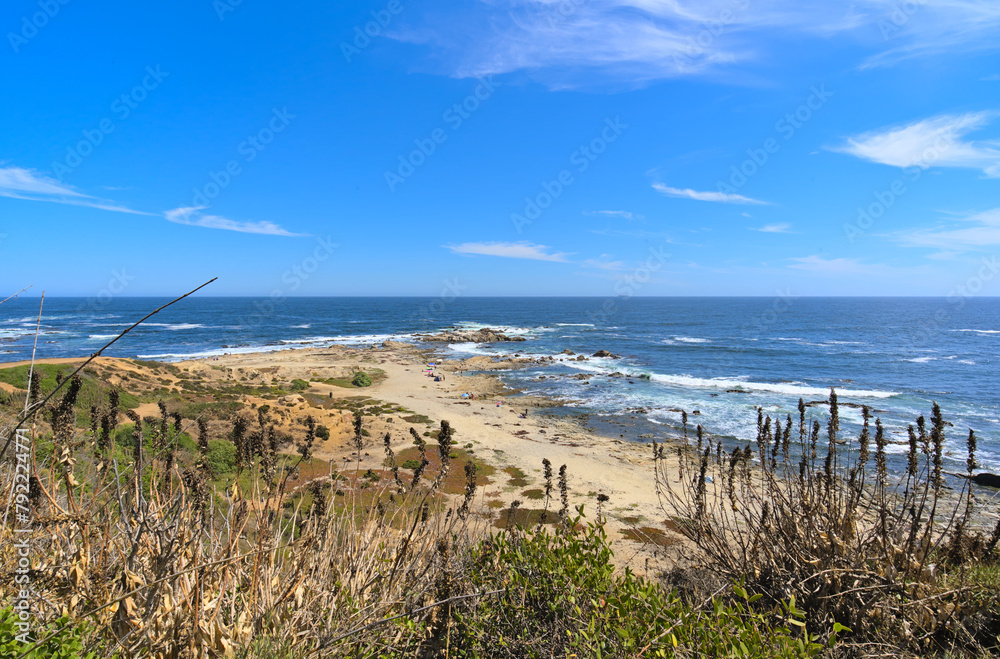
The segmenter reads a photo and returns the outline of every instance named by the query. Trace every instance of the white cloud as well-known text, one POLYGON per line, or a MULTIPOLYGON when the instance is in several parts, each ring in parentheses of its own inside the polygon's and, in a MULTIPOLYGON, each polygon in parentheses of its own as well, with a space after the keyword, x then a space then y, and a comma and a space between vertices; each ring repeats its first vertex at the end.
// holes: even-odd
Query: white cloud
POLYGON ((633 86, 655 80, 686 76, 720 75, 773 56, 779 43, 839 37, 865 49, 859 57, 870 54, 863 66, 881 66, 918 56, 997 49, 1000 13, 996 3, 979 0, 918 0, 915 11, 901 15, 899 0, 858 0, 852 3, 803 3, 790 0, 755 0, 752 4, 721 0, 465 0, 449 8, 430 8, 410 14, 390 31, 390 38, 431 47, 433 60, 450 76, 469 77, 524 71, 557 89, 597 84, 606 79, 633 86))
POLYGON ((608 254, 603 254, 595 259, 587 259, 582 262, 582 266, 606 270, 621 270, 624 266, 624 262, 620 261, 612 260, 612 256, 608 254))
POLYGON ((900 126, 885 128, 849 138, 846 144, 832 149, 874 162, 903 168, 914 166, 925 168, 936 166, 979 169, 990 177, 1000 177, 1000 149, 995 142, 964 141, 965 136, 985 126, 997 115, 993 112, 978 112, 959 115, 943 115, 900 126))
POLYGON ((793 258, 794 263, 788 266, 793 269, 828 274, 876 274, 882 272, 882 268, 877 266, 863 263, 856 259, 846 258, 839 258, 827 259, 817 255, 793 258))
POLYGON ((253 222, 240 222, 219 216, 202 214, 204 207, 187 207, 165 211, 164 216, 168 221, 180 224, 245 233, 294 237, 305 235, 292 233, 274 223, 265 221, 253 222))
POLYGON ((922 277, 934 273, 926 264, 911 266, 896 266, 885 263, 868 263, 852 258, 826 258, 819 255, 811 255, 807 257, 798 257, 790 259, 792 263, 787 267, 796 270, 826 276, 868 276, 873 281, 880 278, 891 279, 922 277))
POLYGON ((500 257, 554 262, 568 262, 569 253, 550 253, 548 246, 524 242, 495 242, 481 243, 472 242, 456 245, 443 245, 448 249, 457 254, 495 256, 500 257))
POLYGON ((643 215, 634 215, 632 212, 620 210, 599 210, 597 211, 587 211, 584 213, 591 215, 600 215, 621 217, 628 220, 637 219, 641 219, 643 215))
POLYGON ((905 246, 931 248, 939 250, 938 254, 951 254, 977 250, 983 248, 1000 246, 1000 207, 972 215, 950 225, 927 228, 893 234, 892 237, 905 246))
POLYGON ((103 200, 81 193, 42 173, 29 169, 10 166, 12 167, 0 167, 0 196, 22 200, 47 202, 88 207, 115 212, 145 215, 151 214, 133 210, 115 203, 103 200))
POLYGON ((8 191, 34 194, 79 197, 85 197, 81 193, 77 192, 55 180, 36 171, 17 167, 0 168, 0 191, 8 191))
POLYGON ((761 227, 752 228, 750 230, 767 233, 791 233, 791 225, 786 223, 776 223, 774 224, 768 224, 761 227))
POLYGON ((978 0, 919 0, 909 4, 894 0, 865 0, 871 7, 872 22, 884 41, 892 46, 873 55, 863 62, 861 68, 888 66, 909 59, 993 51, 998 47, 997 37, 1000 32, 1000 4, 978 0))
POLYGON ((983 76, 980 80, 986 82, 1000 82, 1000 73, 983 76))
MULTIPOLYGON (((0 197, 4 197, 32 201, 39 201, 87 207, 114 212, 159 217, 159 214, 134 210, 113 202, 100 199, 80 192, 42 173, 29 169, 11 166, 7 167, 0 166, 0 197)), ((287 231, 273 222, 240 222, 217 216, 200 213, 205 208, 191 207, 166 211, 162 216, 171 222, 181 224, 256 234, 287 236, 302 236, 287 231)), ((110 191, 121 188, 105 187, 110 191)))
POLYGON ((698 191, 691 189, 684 189, 667 186, 661 183, 653 183, 652 187, 656 190, 668 196, 710 202, 735 204, 768 205, 770 202, 763 201, 747 197, 739 194, 708 191, 698 191))

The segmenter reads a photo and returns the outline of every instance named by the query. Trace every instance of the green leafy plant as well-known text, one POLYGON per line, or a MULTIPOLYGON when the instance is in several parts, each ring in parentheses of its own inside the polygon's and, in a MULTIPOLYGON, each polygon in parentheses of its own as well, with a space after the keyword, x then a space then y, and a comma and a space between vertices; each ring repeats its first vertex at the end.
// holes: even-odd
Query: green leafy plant
POLYGON ((360 372, 355 373, 351 381, 354 386, 359 387, 368 387, 372 385, 372 380, 370 376, 363 371, 358 371, 360 372))

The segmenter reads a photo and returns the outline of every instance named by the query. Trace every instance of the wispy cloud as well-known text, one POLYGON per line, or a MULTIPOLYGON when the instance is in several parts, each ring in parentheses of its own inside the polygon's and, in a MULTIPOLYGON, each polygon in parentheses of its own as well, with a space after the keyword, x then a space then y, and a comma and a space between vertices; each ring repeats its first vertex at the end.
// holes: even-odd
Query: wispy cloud
POLYGON ((890 236, 905 246, 930 248, 939 250, 939 254, 950 255, 1000 246, 1000 207, 963 218, 956 223, 929 228, 923 228, 894 234, 890 236))
POLYGON ((889 65, 910 58, 945 53, 996 50, 1000 13, 995 3, 978 0, 920 0, 901 27, 892 23, 899 11, 899 0, 861 0, 851 3, 805 4, 791 0, 755 0, 752 6, 725 0, 465 0, 452 6, 415 11, 389 33, 393 39, 430 47, 433 60, 448 76, 469 77, 523 71, 555 88, 577 87, 609 80, 630 85, 683 76, 717 76, 768 58, 781 42, 841 38, 870 43, 882 23, 892 28, 867 49, 868 58, 857 63, 865 67, 889 65), (458 21, 463 29, 447 29, 458 21))
POLYGON ((791 263, 787 267, 794 270, 826 278, 845 277, 859 277, 858 282, 861 286, 859 293, 866 294, 865 287, 878 285, 883 280, 893 280, 912 282, 918 280, 931 282, 925 278, 935 277, 934 281, 939 281, 939 275, 933 266, 927 263, 912 265, 894 265, 890 263, 872 263, 853 258, 828 258, 818 255, 790 259, 791 263))
POLYGON ((471 242, 455 245, 442 246, 454 253, 468 255, 480 255, 554 262, 569 262, 567 258, 570 254, 559 252, 551 252, 548 246, 524 242, 471 242))
POLYGON ((865 0, 870 7, 873 23, 890 47, 880 51, 865 60, 860 68, 889 66, 911 59, 993 51, 997 49, 1000 32, 1000 5, 994 2, 983 2, 979 0, 920 0, 908 5, 895 0, 865 0))
POLYGON ((734 193, 727 193, 712 191, 698 191, 686 188, 683 189, 671 187, 661 183, 653 183, 652 187, 659 192, 668 196, 710 202, 734 204, 763 205, 767 205, 771 202, 762 201, 734 193))
POLYGON ((31 169, 9 166, 0 168, 0 196, 22 200, 46 202, 88 207, 109 211, 143 215, 152 215, 152 214, 134 210, 121 205, 84 194, 44 174, 31 169))
POLYGON ((957 115, 942 115, 899 126, 884 128, 848 138, 846 144, 830 149, 874 162, 903 168, 914 166, 926 168, 934 166, 979 169, 990 177, 1000 177, 1000 150, 996 142, 980 142, 965 140, 966 135, 986 126, 998 113, 992 112, 976 112, 957 115))
POLYGON ((595 259, 586 259, 581 264, 585 267, 594 268, 604 270, 621 270, 624 266, 624 262, 619 260, 613 260, 612 256, 608 254, 603 254, 595 259))
POLYGON ((166 211, 163 216, 169 221, 174 223, 207 228, 255 234, 294 237, 299 237, 303 235, 290 232, 278 225, 269 221, 247 222, 236 221, 224 217, 201 213, 206 209, 202 207, 184 207, 166 211))
POLYGON ((599 215, 611 217, 621 217, 631 222, 632 220, 636 219, 640 220, 644 218, 644 216, 640 214, 635 214, 629 211, 619 210, 598 210, 596 211, 585 211, 585 214, 590 215, 599 215))
POLYGON ((979 80, 986 82, 1000 82, 1000 73, 995 73, 997 74, 993 74, 983 77, 979 80))
POLYGON ((886 275, 893 269, 883 264, 869 264, 853 258, 833 258, 829 259, 818 255, 812 255, 807 257, 801 257, 791 258, 792 263, 788 267, 793 269, 829 275, 886 275))
POLYGON ((793 233, 791 230, 791 225, 786 223, 777 223, 773 224, 768 224, 760 227, 752 228, 750 230, 767 233, 793 233))

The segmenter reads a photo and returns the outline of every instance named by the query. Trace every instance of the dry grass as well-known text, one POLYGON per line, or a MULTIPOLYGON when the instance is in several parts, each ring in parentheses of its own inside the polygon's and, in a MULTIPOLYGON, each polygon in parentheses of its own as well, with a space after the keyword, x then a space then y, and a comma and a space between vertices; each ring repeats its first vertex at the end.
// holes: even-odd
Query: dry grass
MULTIPOLYGON (((824 438, 818 422, 808 423, 802 401, 796 439, 791 417, 784 421, 759 415, 757 445, 726 454, 697 428, 697 451, 680 451, 681 487, 670 487, 663 446, 655 446, 657 487, 674 528, 702 549, 704 567, 764 596, 761 606, 775 606, 791 597, 808 615, 809 630, 826 633, 839 623, 852 631, 844 637, 860 652, 877 654, 890 646, 919 654, 939 652, 977 655, 996 647, 1000 621, 1000 592, 972 578, 976 567, 995 564, 997 533, 990 539, 973 526, 975 511, 971 480, 964 479, 956 496, 948 496, 941 464, 946 424, 935 404, 929 429, 922 416, 911 429, 907 471, 897 480, 887 473, 884 430, 877 418, 872 438, 867 407, 860 436, 845 447, 839 435, 838 402, 831 391, 829 420, 824 438)), ((975 469, 975 437, 970 430, 968 468, 970 477, 975 469)))

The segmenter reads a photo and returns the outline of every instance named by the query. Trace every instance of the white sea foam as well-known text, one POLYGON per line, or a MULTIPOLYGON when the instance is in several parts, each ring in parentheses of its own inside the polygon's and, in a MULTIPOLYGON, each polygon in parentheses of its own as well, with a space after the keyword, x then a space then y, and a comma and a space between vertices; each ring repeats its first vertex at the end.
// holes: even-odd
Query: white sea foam
MULTIPOLYGON (((768 383, 754 382, 733 378, 699 378, 686 375, 673 375, 651 374, 652 381, 681 386, 718 389, 734 389, 738 388, 752 392, 767 392, 793 396, 819 396, 824 397, 829 394, 829 389, 825 387, 815 387, 789 384, 785 383, 768 383)), ((897 393, 873 390, 855 390, 839 388, 837 393, 843 397, 857 397, 888 398, 897 393)))
POLYGON ((971 329, 952 329, 948 331, 957 332, 966 332, 982 334, 990 335, 995 334, 1000 334, 1000 330, 993 330, 971 329))
POLYGON ((397 341, 412 338, 411 334, 362 334, 360 335, 347 335, 321 336, 309 337, 301 339, 291 339, 281 340, 280 343, 284 345, 319 346, 332 343, 339 344, 364 344, 377 343, 388 340, 393 340, 397 341))
POLYGON ((190 323, 144 323, 142 327, 161 327, 167 330, 174 331, 205 328, 202 324, 190 323))
POLYGON ((921 357, 905 359, 904 361, 915 363, 927 363, 931 361, 934 361, 938 358, 930 356, 924 356, 926 357, 921 357))
POLYGON ((286 346, 282 345, 272 345, 270 346, 248 346, 224 348, 213 349, 188 353, 171 353, 149 354, 137 355, 138 359, 160 360, 167 361, 176 361, 205 358, 209 357, 222 356, 226 354, 240 354, 273 352, 290 349, 286 346))

